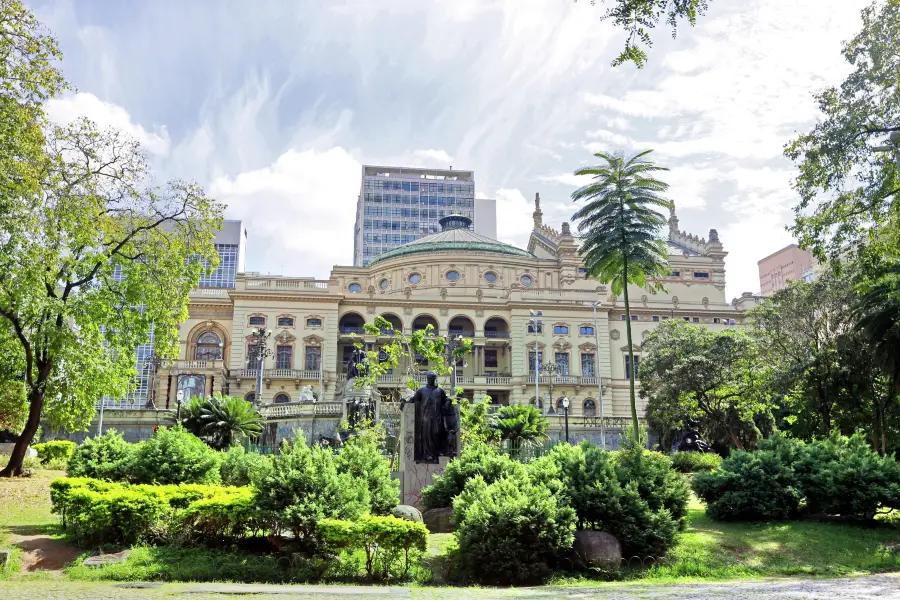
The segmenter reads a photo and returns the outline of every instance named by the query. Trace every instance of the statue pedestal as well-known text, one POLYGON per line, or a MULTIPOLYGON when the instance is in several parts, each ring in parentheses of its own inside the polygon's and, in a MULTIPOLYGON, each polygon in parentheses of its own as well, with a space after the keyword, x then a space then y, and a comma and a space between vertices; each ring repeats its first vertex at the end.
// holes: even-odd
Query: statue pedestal
MULTIPOLYGON (((424 510, 421 498, 421 490, 432 483, 435 475, 442 474, 451 458, 443 456, 439 458, 439 464, 421 463, 416 463, 414 458, 415 436, 415 404, 406 402, 403 406, 401 413, 400 440, 401 438, 400 455, 400 503, 414 506, 420 510, 424 510)), ((458 435, 456 455, 459 455, 458 435)))

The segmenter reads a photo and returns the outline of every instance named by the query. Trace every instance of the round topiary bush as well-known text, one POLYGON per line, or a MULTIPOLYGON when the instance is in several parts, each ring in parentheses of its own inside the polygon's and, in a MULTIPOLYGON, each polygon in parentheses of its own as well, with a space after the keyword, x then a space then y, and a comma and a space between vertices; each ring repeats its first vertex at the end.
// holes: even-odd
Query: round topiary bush
POLYGON ((571 548, 574 540, 575 514, 572 508, 560 503, 558 497, 545 486, 532 484, 529 480, 504 477, 488 485, 479 474, 466 485, 464 491, 454 501, 453 525, 458 539, 461 574, 465 579, 488 585, 516 585, 542 582, 551 574, 553 568, 571 548))
POLYGON ((132 462, 137 445, 126 442, 118 432, 111 429, 101 436, 86 439, 83 443, 75 448, 69 461, 67 471, 68 477, 79 477, 99 479, 111 481, 129 481, 132 462))
POLYGON ((220 482, 220 453, 212 449, 196 436, 177 426, 173 428, 162 427, 147 441, 140 445, 135 453, 132 469, 132 478, 136 483, 157 484, 167 484, 190 483, 211 484, 220 482))

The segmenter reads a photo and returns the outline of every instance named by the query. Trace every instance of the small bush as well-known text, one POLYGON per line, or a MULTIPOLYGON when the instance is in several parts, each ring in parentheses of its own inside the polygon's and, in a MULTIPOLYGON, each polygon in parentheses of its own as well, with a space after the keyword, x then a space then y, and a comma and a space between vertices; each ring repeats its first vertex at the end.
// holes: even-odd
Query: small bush
POLYGON ((220 454, 210 448, 194 435, 178 427, 172 428, 161 427, 150 439, 139 446, 135 454, 132 470, 132 478, 136 483, 159 484, 170 484, 187 483, 210 484, 218 483, 220 479, 219 470, 220 454))
POLYGON ((719 455, 714 453, 694 452, 675 452, 670 456, 674 469, 682 473, 693 473, 716 470, 723 460, 719 455))
POLYGON ((67 495, 66 506, 67 531, 80 543, 93 544, 105 543, 120 544, 132 544, 137 542, 151 526, 157 523, 168 510, 168 506, 162 495, 129 489, 124 486, 117 486, 101 491, 94 491, 86 487, 73 488, 67 495))
POLYGON ((137 445, 126 442, 116 430, 109 430, 101 436, 86 439, 82 444, 76 447, 69 461, 67 472, 67 476, 78 478, 86 477, 114 481, 126 481, 129 477, 132 462, 137 445))
POLYGON ((53 462, 57 464, 63 463, 67 464, 74 452, 76 445, 74 442, 65 440, 56 440, 32 445, 32 448, 37 452, 38 458, 43 465, 47 465, 53 462))
POLYGON ((500 454, 495 447, 485 444, 473 444, 463 449, 460 457, 449 462, 443 474, 435 477, 432 485, 422 489, 422 501, 426 510, 451 506, 454 500, 463 490, 467 482, 480 475, 486 483, 490 484, 505 476, 514 479, 526 479, 527 471, 525 465, 500 454))
POLYGON ((560 503, 558 497, 545 486, 532 484, 527 478, 518 480, 505 477, 489 485, 479 474, 467 484, 463 492, 454 502, 453 523, 459 545, 460 564, 463 577, 483 584, 502 585, 536 583, 545 580, 562 557, 571 547, 574 541, 575 513, 572 508, 560 503))
POLYGON ((690 488, 685 478, 674 470, 672 462, 669 457, 661 453, 642 449, 620 451, 615 453, 615 470, 620 483, 625 486, 635 481, 639 495, 653 511, 668 510, 673 519, 681 523, 686 515, 687 505, 690 498, 690 488))
POLYGON ((306 445, 302 437, 297 437, 292 446, 285 441, 279 454, 273 458, 273 473, 263 479, 257 493, 257 503, 279 530, 291 530, 296 537, 311 538, 317 522, 323 519, 357 519, 367 512, 369 505, 369 493, 365 482, 344 473, 338 473, 334 453, 318 446, 311 448, 306 445))
POLYGON ((365 552, 366 560, 365 565, 367 576, 371 578, 376 575, 385 580, 392 577, 402 578, 407 576, 411 563, 411 556, 425 552, 427 545, 427 530, 423 524, 408 521, 389 516, 365 516, 356 522, 328 519, 324 519, 317 524, 317 538, 330 550, 361 548, 365 552))
POLYGON ((734 451, 722 463, 719 469, 709 472, 699 473, 694 476, 692 484, 695 491, 707 504, 707 515, 718 520, 746 520, 750 521, 787 519, 796 515, 803 496, 799 482, 793 470, 783 463, 779 454, 770 450, 752 452, 734 451))
POLYGON ((348 474, 357 479, 364 481, 369 491, 370 511, 375 514, 387 514, 399 501, 399 482, 391 478, 390 461, 382 455, 380 448, 383 441, 383 431, 379 428, 362 429, 349 438, 336 457, 336 465, 339 472, 348 474))
POLYGON ((256 505, 253 490, 249 488, 232 488, 233 492, 224 487, 222 492, 207 498, 200 499, 193 502, 177 515, 174 527, 182 541, 187 545, 202 543, 209 545, 219 545, 226 542, 243 538, 248 535, 262 531, 265 527, 260 517, 260 512, 256 505))
POLYGON ((272 462, 270 456, 245 451, 242 446, 234 446, 228 450, 220 467, 220 475, 222 484, 232 486, 243 486, 254 485, 272 473, 272 462))

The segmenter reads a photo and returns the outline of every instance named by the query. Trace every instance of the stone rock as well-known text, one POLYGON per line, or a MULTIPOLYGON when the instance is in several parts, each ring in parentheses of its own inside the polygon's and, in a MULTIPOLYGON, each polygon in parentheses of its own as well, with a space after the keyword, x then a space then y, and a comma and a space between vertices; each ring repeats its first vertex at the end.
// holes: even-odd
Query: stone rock
POLYGON ((410 505, 398 505, 391 509, 391 514, 397 518, 419 523, 423 523, 423 515, 418 509, 410 505))
POLYGON ((423 521, 430 533, 453 533, 452 520, 453 511, 452 507, 445 507, 443 508, 437 508, 426 511, 423 515, 423 521))
POLYGON ((620 542, 612 535, 604 532, 592 531, 576 531, 573 550, 582 563, 590 567, 610 570, 619 568, 622 563, 622 551, 620 542))

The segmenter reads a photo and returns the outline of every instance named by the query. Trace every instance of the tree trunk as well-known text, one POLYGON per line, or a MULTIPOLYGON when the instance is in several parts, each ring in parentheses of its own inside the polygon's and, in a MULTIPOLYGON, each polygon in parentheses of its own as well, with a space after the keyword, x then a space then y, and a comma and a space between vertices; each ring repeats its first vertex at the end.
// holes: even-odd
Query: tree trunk
POLYGON ((744 449, 742 444, 735 434, 733 432, 729 426, 725 425, 726 432, 737 450, 742 450, 744 449))
POLYGON ((23 431, 15 445, 9 461, 7 465, 0 473, 0 477, 16 477, 22 475, 22 467, 25 456, 26 450, 33 440, 34 436, 39 428, 44 399, 44 393, 38 389, 32 389, 29 394, 29 415, 23 431))
POLYGON ((632 334, 629 296, 627 287, 628 285, 628 264, 627 257, 624 257, 624 266, 623 270, 624 282, 624 298, 626 317, 626 332, 629 360, 631 367, 631 371, 629 380, 630 390, 630 403, 631 409, 633 430, 636 437, 639 431, 639 424, 636 406, 635 385, 635 380, 637 376, 632 345, 632 334))

